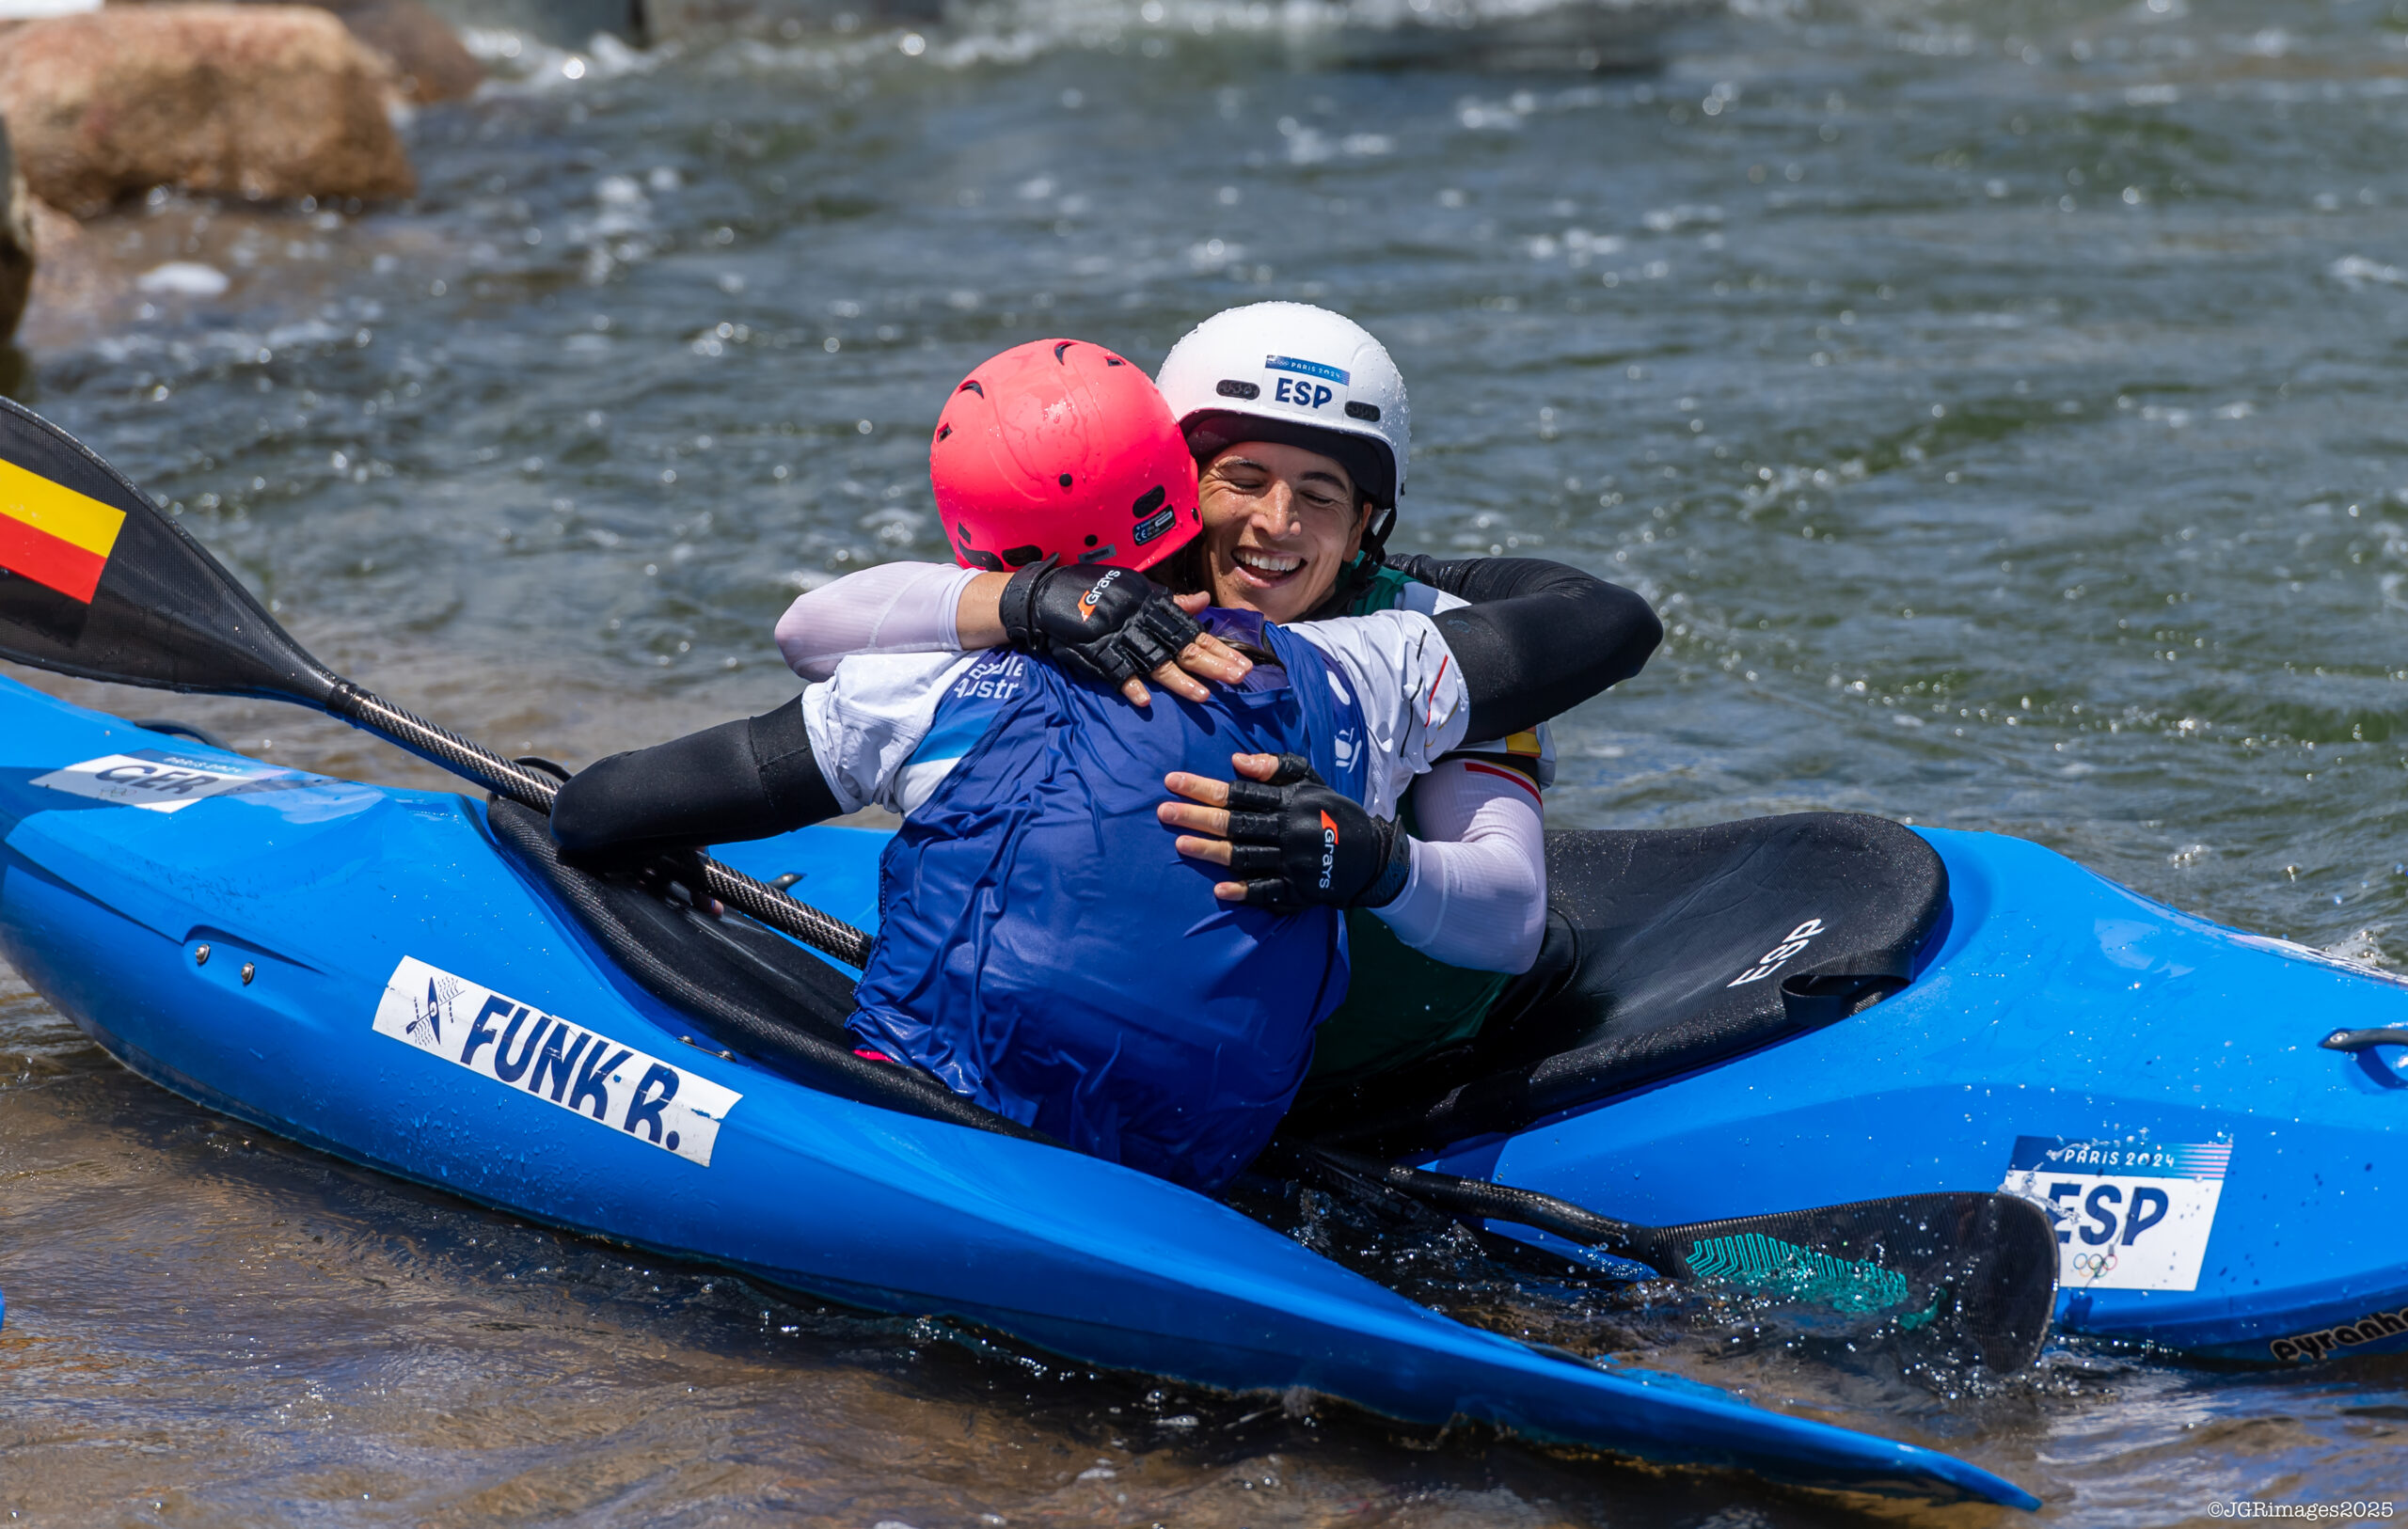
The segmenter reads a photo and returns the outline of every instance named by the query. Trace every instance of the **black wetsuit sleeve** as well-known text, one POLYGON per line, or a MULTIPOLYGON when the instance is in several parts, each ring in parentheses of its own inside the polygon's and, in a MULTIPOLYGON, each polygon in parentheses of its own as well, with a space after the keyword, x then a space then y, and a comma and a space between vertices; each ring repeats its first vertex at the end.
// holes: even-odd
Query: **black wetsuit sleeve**
POLYGON ((812 752, 800 703, 790 701, 756 717, 734 721, 657 746, 610 756, 577 775, 562 788, 551 812, 554 842, 574 860, 639 860, 662 851, 768 837, 838 815, 842 809, 812 752))
POLYGON ((1471 699, 1468 737, 1488 740, 1533 727, 1637 673, 1662 638, 1662 624, 1641 596, 1581 571, 1544 560, 1496 558, 1436 560, 1421 555, 1391 556, 1387 565, 1471 604, 1434 618, 1456 656, 1471 699))

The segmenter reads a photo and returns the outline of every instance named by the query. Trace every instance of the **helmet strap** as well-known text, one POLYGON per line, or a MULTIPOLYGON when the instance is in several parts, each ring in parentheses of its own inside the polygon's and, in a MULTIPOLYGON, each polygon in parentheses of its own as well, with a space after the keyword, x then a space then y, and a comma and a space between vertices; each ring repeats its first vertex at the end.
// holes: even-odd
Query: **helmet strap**
POLYGON ((1346 614, 1357 597, 1374 581, 1386 563, 1386 541, 1394 528, 1397 515, 1393 507, 1370 508, 1358 553, 1341 572, 1330 595, 1304 619, 1308 620, 1329 619, 1346 614))
POLYGON ((1386 557, 1386 544, 1397 522, 1397 512, 1393 505, 1371 509, 1361 543, 1363 553, 1374 567, 1384 563, 1386 557))

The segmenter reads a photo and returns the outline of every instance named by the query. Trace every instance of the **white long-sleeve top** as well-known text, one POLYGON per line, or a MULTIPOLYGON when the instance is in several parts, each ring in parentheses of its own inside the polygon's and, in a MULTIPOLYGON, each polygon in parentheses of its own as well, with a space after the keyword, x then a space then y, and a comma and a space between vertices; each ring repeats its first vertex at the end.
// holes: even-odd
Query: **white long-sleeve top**
MULTIPOLYGON (((1410 794, 1419 832, 1411 844, 1413 872, 1402 893, 1375 913, 1409 946, 1449 965, 1518 973, 1534 962, 1543 938, 1546 904, 1543 810, 1537 786, 1527 774, 1474 754, 1445 757, 1413 781, 1410 794)), ((776 624, 776 640, 790 669, 809 682, 829 680, 840 660, 851 655, 958 653, 958 599, 977 570, 898 561, 851 574, 799 597, 776 624)), ((1434 591, 1434 610, 1450 608, 1463 602, 1434 591)), ((1323 647, 1312 623, 1292 629, 1323 647)))
POLYGON ((841 658, 853 655, 960 652, 957 614, 960 596, 980 570, 918 562, 894 562, 848 575, 797 598, 775 625, 775 639, 789 668, 807 682, 828 681, 841 658))

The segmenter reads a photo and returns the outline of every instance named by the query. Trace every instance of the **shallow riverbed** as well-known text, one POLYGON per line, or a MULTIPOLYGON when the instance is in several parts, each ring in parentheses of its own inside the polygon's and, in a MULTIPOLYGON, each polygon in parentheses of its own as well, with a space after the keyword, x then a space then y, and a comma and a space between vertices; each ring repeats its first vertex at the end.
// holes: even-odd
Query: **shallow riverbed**
MULTIPOLYGON (((515 80, 412 122, 420 201, 365 213, 158 200, 87 227, 24 335, 15 392, 153 489, 336 669, 472 736, 575 763, 770 703, 791 688, 767 631, 796 590, 869 561, 943 557, 923 475, 933 406, 980 355, 1042 333, 1094 338, 1149 365, 1196 318, 1261 296, 1343 307, 1388 339, 1412 384, 1418 433, 1400 547, 1560 557, 1642 590, 1671 630, 1644 674, 1560 723, 1559 825, 1666 826, 1823 806, 2028 836, 2181 908, 2391 965, 2408 950, 2408 465, 2399 371, 2408 348, 2408 5, 2340 3, 1774 4, 1674 33, 1656 72, 1334 67, 1330 37, 1301 11, 1068 1, 954 27, 566 55, 493 37, 515 80), (206 263, 230 283, 153 277, 166 261, 206 263)), ((496 1522, 1714 1524, 2007 1521, 2004 1512, 1878 1505, 1549 1455, 1489 1434, 1404 1432, 1307 1399, 1215 1398, 1072 1371, 934 1323, 856 1316, 536 1230, 261 1137, 135 1080, 13 982, 0 1001, 0 1508, 40 1523, 496 1522)), ((2301 1375, 2219 1374, 2072 1345, 2026 1377, 1971 1387, 1765 1340, 1724 1321, 1639 1332, 1633 1353, 1780 1406, 1948 1448, 2033 1488, 2066 1524, 2204 1522, 2211 1498, 2408 1499, 2408 1362, 2362 1362, 2301 1375)), ((433 786, 429 769, 337 726, 270 707, 83 688, 79 699, 205 723, 274 760, 433 786)))

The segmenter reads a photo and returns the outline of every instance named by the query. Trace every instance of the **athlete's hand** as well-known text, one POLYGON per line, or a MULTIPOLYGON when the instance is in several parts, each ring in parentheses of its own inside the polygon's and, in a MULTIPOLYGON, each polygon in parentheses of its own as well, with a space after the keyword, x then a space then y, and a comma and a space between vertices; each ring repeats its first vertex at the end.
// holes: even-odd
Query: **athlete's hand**
POLYGON ((595 875, 629 875, 654 896, 673 902, 673 891, 682 889, 686 900, 701 914, 716 920, 723 915, 724 906, 707 891, 707 877, 703 868, 704 851, 699 848, 662 850, 656 847, 606 845, 560 849, 562 861, 595 875))
POLYGON ((1240 780, 1226 781, 1177 771, 1165 777, 1165 787, 1187 801, 1166 801, 1158 807, 1158 819, 1169 827, 1192 830, 1175 843, 1180 853, 1221 866, 1246 879, 1219 882, 1213 887, 1216 898, 1291 914, 1309 905, 1383 906, 1401 893, 1411 872, 1410 840, 1394 822, 1375 818, 1355 801, 1323 783, 1301 755, 1237 754, 1231 760, 1240 780))
POLYGON ((1203 594, 1175 597, 1138 573, 1089 565, 1064 566, 1051 558, 1013 573, 999 593, 998 617, 1006 640, 1018 651, 1052 657, 1074 672, 1117 686, 1134 705, 1150 706, 1151 696, 1141 676, 1149 675, 1177 696, 1199 702, 1208 695, 1203 679, 1236 684, 1251 670, 1252 662, 1203 630, 1193 618, 1210 600, 1203 594))
POLYGON ((703 851, 699 848, 659 853, 637 872, 640 883, 656 896, 672 901, 672 889, 682 889, 692 906, 705 917, 717 920, 724 915, 724 905, 708 891, 703 851))

